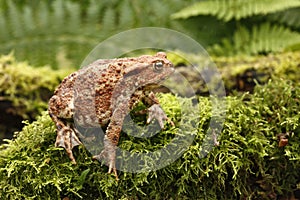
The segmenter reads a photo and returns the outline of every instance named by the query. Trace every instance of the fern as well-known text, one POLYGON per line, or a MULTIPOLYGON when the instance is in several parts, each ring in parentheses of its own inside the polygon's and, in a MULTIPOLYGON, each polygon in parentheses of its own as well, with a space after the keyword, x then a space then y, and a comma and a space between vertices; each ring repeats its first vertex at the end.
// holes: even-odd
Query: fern
MULTIPOLYGON (((21 9, 18 9, 16 4, 9 1, 8 6, 6 11, 1 12, 0 30, 5 33, 0 35, 0 40, 1 44, 0 48, 0 52, 4 54, 14 50, 16 57, 20 60, 28 60, 33 64, 38 66, 49 64, 53 66, 64 65, 67 63, 59 63, 57 57, 62 48, 66 51, 66 59, 68 59, 68 50, 73 50, 68 47, 69 43, 78 44, 77 47, 85 51, 89 51, 93 46, 99 37, 96 33, 98 32, 96 26, 91 26, 91 24, 80 24, 80 13, 78 5, 69 1, 55 0, 50 5, 45 1, 41 1, 34 7, 26 5, 21 9), (78 38, 83 34, 82 30, 89 30, 91 34, 83 40, 78 38)), ((84 58, 78 54, 73 58, 77 64, 84 58)))
POLYGON ((133 14, 133 8, 131 4, 130 6, 130 1, 122 1, 119 6, 120 6, 119 9, 121 11, 118 17, 119 18, 118 23, 120 27, 124 28, 129 27, 133 27, 135 23, 135 16, 133 14))
POLYGON ((269 18, 270 20, 278 23, 279 22, 283 24, 287 25, 294 28, 300 28, 300 9, 299 7, 297 8, 289 9, 285 11, 280 12, 272 14, 273 15, 268 16, 268 20, 269 18))
POLYGON ((104 16, 102 20, 102 26, 107 28, 108 29, 112 29, 114 26, 115 28, 115 25, 116 21, 115 16, 116 18, 114 10, 111 8, 107 8, 104 13, 104 16))
POLYGON ((225 55, 248 54, 254 54, 274 52, 281 52, 290 47, 291 45, 300 44, 300 35, 298 32, 294 32, 287 28, 283 26, 279 25, 272 25, 269 23, 265 23, 258 26, 253 26, 251 31, 246 28, 247 27, 242 26, 235 32, 232 41, 228 38, 224 38, 221 45, 214 45, 209 51, 216 55, 225 55))
POLYGON ((74 0, 54 0, 50 1, 46 0, 38 1, 34 1, 0 0, 0 54, 7 54, 14 50, 17 60, 27 60, 33 65, 40 66, 48 64, 55 67, 79 66, 84 58, 97 44, 115 33, 132 28, 146 26, 161 26, 174 28, 177 24, 170 24, 169 15, 184 6, 192 0, 187 1, 175 0, 171 2, 167 0, 140 1, 132 0, 105 0, 101 1, 93 0, 86 1, 74 0))
POLYGON ((288 0, 284 1, 280 0, 246 0, 248 1, 242 0, 208 0, 199 2, 187 7, 172 15, 172 19, 185 19, 193 16, 204 15, 211 15, 216 17, 224 21, 229 21, 233 19, 238 20, 248 17, 256 15, 263 15, 280 11, 290 8, 299 7, 300 5, 300 0, 288 0))
POLYGON ((8 17, 11 21, 12 27, 11 32, 14 37, 20 37, 22 36, 24 32, 23 33, 24 29, 22 27, 22 21, 18 20, 22 17, 19 14, 19 13, 16 7, 11 3, 9 4, 11 9, 9 10, 8 17))

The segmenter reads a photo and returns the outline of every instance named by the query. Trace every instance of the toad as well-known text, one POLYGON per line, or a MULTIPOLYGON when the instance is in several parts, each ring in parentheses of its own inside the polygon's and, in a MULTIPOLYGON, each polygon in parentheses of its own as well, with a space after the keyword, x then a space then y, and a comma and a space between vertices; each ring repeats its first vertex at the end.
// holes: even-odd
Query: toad
POLYGON ((148 107, 148 114, 147 123, 150 123, 153 119, 157 120, 162 129, 165 121, 173 125, 173 123, 166 115, 160 106, 158 100, 152 90, 163 80, 173 73, 174 69, 172 64, 167 58, 166 53, 162 52, 158 52, 154 56, 148 55, 144 55, 139 57, 108 59, 100 59, 66 77, 57 88, 49 101, 48 111, 57 128, 56 147, 64 147, 72 163, 76 164, 72 151, 73 147, 82 144, 79 138, 80 133, 74 125, 74 121, 82 126, 91 127, 107 127, 105 132, 104 141, 104 148, 99 155, 95 155, 93 158, 99 160, 103 159, 107 162, 108 168, 108 173, 113 172, 118 180, 116 167, 115 163, 116 151, 122 128, 124 118, 139 101, 143 101, 148 107))

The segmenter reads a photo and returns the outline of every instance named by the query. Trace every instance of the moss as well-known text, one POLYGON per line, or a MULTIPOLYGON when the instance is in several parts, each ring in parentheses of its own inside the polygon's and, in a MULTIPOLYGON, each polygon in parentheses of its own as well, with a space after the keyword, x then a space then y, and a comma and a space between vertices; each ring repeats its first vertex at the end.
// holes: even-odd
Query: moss
POLYGON ((287 52, 279 54, 271 54, 266 56, 244 57, 218 57, 214 58, 216 65, 220 68, 227 90, 231 91, 235 89, 243 91, 253 91, 255 84, 255 80, 262 84, 267 82, 270 78, 275 77, 279 77, 296 82, 300 80, 300 74, 296 72, 300 71, 300 51, 294 52, 287 52))
POLYGON ((47 66, 43 67, 35 68, 31 66, 24 62, 17 62, 12 54, 0 57, 0 80, 1 86, 0 91, 1 97, 1 101, 11 101, 14 108, 16 108, 12 112, 25 118, 28 118, 28 113, 32 112, 37 113, 40 111, 44 110, 47 106, 45 102, 49 99, 49 97, 55 88, 66 74, 70 72, 70 70, 55 71, 48 67, 47 66))
MULTIPOLYGON (((225 88, 228 94, 231 94, 235 91, 248 91, 252 92, 257 82, 261 84, 264 84, 274 77, 279 77, 296 82, 300 82, 300 73, 298 73, 300 69, 300 50, 295 52, 288 52, 277 54, 272 54, 265 56, 247 56, 225 57, 213 57, 211 62, 214 62, 222 76, 225 88)), ((199 77, 199 73, 195 73, 195 71, 190 68, 191 63, 188 63, 187 60, 198 66, 206 66, 202 63, 208 63, 207 58, 195 55, 180 53, 178 55, 184 55, 185 59, 175 54, 170 54, 170 58, 175 64, 180 66, 176 69, 185 76, 196 92, 198 94, 208 94, 207 84, 199 77)))
POLYGON ((55 71, 48 66, 36 68, 29 65, 25 62, 17 62, 12 54, 0 57, 0 109, 1 113, 0 118, 0 132, 13 132, 15 128, 21 125, 21 121, 25 119, 34 119, 34 117, 38 115, 47 108, 47 102, 55 88, 66 74, 71 72, 67 69, 55 71))
POLYGON ((178 130, 178 126, 193 123, 199 128, 194 132, 192 131, 188 134, 196 134, 193 142, 180 158, 166 167, 156 171, 137 173, 119 172, 120 180, 116 182, 114 176, 107 173, 107 168, 92 160, 89 152, 82 145, 75 149, 75 154, 78 164, 72 165, 63 149, 54 147, 55 135, 55 128, 47 113, 43 113, 35 122, 26 125, 13 141, 9 140, 7 144, 1 146, 0 157, 0 199, 59 199, 67 196, 71 199, 212 199, 274 199, 283 196, 288 197, 295 191, 300 183, 300 176, 299 172, 300 164, 299 144, 300 136, 300 99, 300 84, 279 79, 275 79, 262 86, 257 86, 253 94, 245 94, 239 97, 227 97, 227 113, 222 132, 218 139, 219 145, 214 147, 204 158, 200 156, 204 149, 203 139, 208 130, 208 123, 212 116, 210 99, 205 97, 199 97, 199 109, 190 110, 191 114, 184 115, 180 112, 193 103, 192 99, 176 97, 170 94, 161 94, 160 98, 163 108, 176 124, 176 128, 169 127, 154 137, 141 140, 123 134, 120 147, 134 151, 143 151, 162 147, 172 139, 178 130), (289 140, 286 146, 279 147, 278 134, 283 134, 289 140))

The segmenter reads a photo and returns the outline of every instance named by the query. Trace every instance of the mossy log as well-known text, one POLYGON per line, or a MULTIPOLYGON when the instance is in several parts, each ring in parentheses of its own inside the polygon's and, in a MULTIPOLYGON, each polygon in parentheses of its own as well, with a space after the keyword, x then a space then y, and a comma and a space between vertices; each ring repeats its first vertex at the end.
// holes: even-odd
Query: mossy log
MULTIPOLYGON (((295 52, 289 52, 278 54, 272 54, 265 56, 257 56, 219 57, 213 57, 211 62, 215 64, 218 69, 223 81, 226 92, 229 95, 237 91, 246 92, 252 92, 257 82, 258 83, 263 84, 268 82, 268 80, 274 77, 280 77, 284 79, 299 82, 300 80, 300 50, 295 52)), ((178 66, 177 70, 181 72, 187 79, 194 89, 196 94, 204 95, 208 95, 207 83, 193 70, 187 60, 195 65, 203 65, 207 58, 200 57, 196 55, 183 54, 186 58, 181 58, 175 55, 170 55, 174 59, 174 63, 178 66)), ((204 70, 199 72, 204 74, 205 74, 204 70)))
POLYGON ((190 112, 194 117, 180 114, 183 109, 194 101, 190 99, 177 97, 170 94, 160 94, 160 100, 169 117, 175 122, 176 128, 168 127, 153 137, 140 140, 125 134, 121 136, 119 147, 131 151, 142 152, 164 147, 171 140, 181 124, 185 125, 194 124, 198 127, 196 131, 188 134, 195 134, 194 140, 180 158, 159 170, 140 173, 132 173, 119 171, 119 179, 118 183, 114 176, 107 173, 107 167, 91 159, 91 153, 82 145, 75 149, 76 165, 71 164, 64 150, 54 147, 56 134, 54 125, 46 112, 33 123, 27 123, 23 130, 17 134, 15 141, 8 140, 6 144, 1 146, 0 155, 0 199, 124 199, 263 199, 300 198, 297 194, 300 188, 300 150, 300 88, 298 83, 280 79, 274 79, 261 86, 256 86, 253 93, 235 97, 230 96, 226 97, 227 104, 225 121, 221 133, 216 139, 215 145, 204 158, 200 156, 205 148, 202 144, 207 133, 209 121, 212 117, 211 108, 211 99, 206 97, 199 97, 199 109, 190 112))
POLYGON ((212 58, 221 72, 226 88, 229 92, 234 90, 241 91, 253 91, 256 84, 255 82, 262 84, 267 83, 270 78, 277 77, 296 82, 300 82, 300 51, 295 52, 289 52, 278 54, 271 54, 266 56, 244 57, 220 57, 212 58))

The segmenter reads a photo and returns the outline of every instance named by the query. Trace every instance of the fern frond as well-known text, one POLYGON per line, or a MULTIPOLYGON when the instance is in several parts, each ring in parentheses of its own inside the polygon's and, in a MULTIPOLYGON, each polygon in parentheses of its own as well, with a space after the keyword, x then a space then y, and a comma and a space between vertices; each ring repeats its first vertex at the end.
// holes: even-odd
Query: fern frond
POLYGON ((11 1, 9 4, 10 8, 8 13, 9 19, 10 22, 12 26, 11 27, 11 34, 15 37, 21 37, 23 34, 22 21, 20 19, 21 17, 15 5, 11 1))
POLYGON ((23 22, 24 26, 24 27, 26 34, 30 33, 35 27, 34 21, 34 17, 32 12, 31 11, 27 6, 25 9, 24 7, 24 16, 23 14, 24 20, 23 18, 24 24, 23 22))
MULTIPOLYGON (((35 25, 34 29, 38 29, 41 27, 47 27, 47 25, 50 29, 50 26, 52 31, 53 29, 51 28, 55 27, 51 24, 54 23, 52 20, 57 20, 55 19, 51 19, 51 14, 49 8, 46 3, 47 2, 41 1, 39 7, 38 6, 39 11, 34 12, 34 10, 33 9, 29 9, 31 10, 29 11, 34 13, 34 19, 32 19, 26 23, 35 23, 35 25)), ((46 30, 44 29, 39 30, 42 31, 43 34, 46 34, 46 30)), ((63 20, 61 20, 57 23, 59 23, 63 20)))
POLYGON ((268 19, 275 22, 285 24, 291 27, 298 28, 300 28, 300 8, 298 7, 299 8, 295 8, 289 9, 285 11, 280 12, 272 14, 273 15, 268 16, 268 19))
MULTIPOLYGON (((161 26, 174 28, 174 24, 169 19, 170 14, 173 13, 194 0, 175 0, 171 1, 167 0, 140 1, 134 0, 105 0, 101 1, 95 0, 84 1, 76 0, 52 0, 34 1, 0 0, 0 6, 3 5, 0 9, 0 54, 7 54, 14 50, 17 60, 28 60, 31 65, 42 66, 47 64, 53 66, 54 68, 68 65, 79 66, 86 54, 102 40, 109 37, 115 32, 137 27, 148 26, 161 26), (66 63, 60 62, 67 59, 66 63)), ((176 30, 183 30, 179 28, 176 30)))
MULTIPOLYGON (((61 56, 64 55, 65 59, 71 59, 71 65, 79 66, 86 53, 90 51, 101 39, 102 35, 99 34, 99 26, 87 20, 91 19, 99 19, 99 2, 95 1, 91 1, 86 10, 93 10, 93 17, 87 18, 82 25, 80 4, 71 1, 55 0, 50 2, 45 1, 41 1, 37 4, 33 6, 26 4, 19 8, 18 5, 11 0, 7 0, 7 9, 0 13, 0 54, 6 54, 14 50, 17 60, 28 60, 32 65, 41 66, 48 64, 56 68, 61 60, 61 56)), ((61 65, 65 66, 66 62, 61 65)))
POLYGON ((254 26, 251 31, 244 27, 240 27, 234 34, 232 41, 227 38, 223 40, 221 45, 215 45, 209 50, 212 54, 219 55, 225 55, 230 56, 228 55, 247 54, 255 54, 275 52, 282 52, 287 48, 293 45, 300 44, 300 33, 291 31, 290 29, 280 25, 272 25, 269 23, 265 23, 258 26, 254 26))
POLYGON ((135 17, 133 14, 133 12, 132 5, 130 5, 130 1, 122 1, 119 6, 120 6, 119 9, 118 23, 120 27, 126 28, 131 27, 134 25, 135 19, 134 21, 135 17))
POLYGON ((48 24, 51 24, 52 28, 51 26, 52 30, 53 30, 58 33, 65 29, 67 24, 66 18, 65 7, 63 0, 57 0, 55 1, 54 1, 52 5, 53 5, 53 12, 50 13, 46 15, 47 17, 51 18, 48 24))
POLYGON ((199 2, 187 7, 172 15, 172 19, 185 19, 193 16, 204 15, 211 15, 216 17, 224 21, 229 21, 233 19, 237 20, 251 16, 258 15, 263 15, 280 11, 290 8, 300 7, 300 0, 284 0, 286 1, 278 0, 219 0, 208 0, 199 2))
POLYGON ((65 3, 67 16, 68 24, 68 28, 70 33, 72 33, 73 30, 80 30, 81 28, 81 23, 80 8, 80 4, 74 4, 70 2, 66 1, 65 3))
MULTIPOLYGON (((6 28, 0 28, 0 43, 2 38, 3 41, 7 40, 8 37, 9 39, 9 30, 6 28)), ((7 27, 7 21, 5 17, 3 12, 0 12, 0 27, 7 27)))
POLYGON ((105 11, 104 15, 102 19, 102 27, 104 27, 109 30, 112 30, 115 26, 116 20, 116 16, 114 15, 116 15, 115 11, 111 8, 107 8, 105 11))
POLYGON ((98 6, 94 5, 95 6, 88 6, 86 10, 86 12, 84 16, 83 22, 88 22, 94 24, 98 24, 100 20, 98 14, 102 7, 102 4, 98 4, 98 6))

